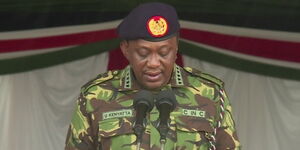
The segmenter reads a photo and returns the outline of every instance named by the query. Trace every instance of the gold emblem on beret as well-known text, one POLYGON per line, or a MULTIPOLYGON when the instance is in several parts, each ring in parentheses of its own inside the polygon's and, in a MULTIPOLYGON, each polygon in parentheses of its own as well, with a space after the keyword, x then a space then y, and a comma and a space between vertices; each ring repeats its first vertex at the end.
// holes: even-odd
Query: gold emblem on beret
POLYGON ((154 16, 150 18, 147 23, 147 27, 148 31, 152 36, 156 37, 160 37, 164 36, 167 32, 168 28, 168 23, 166 19, 161 16, 154 16))

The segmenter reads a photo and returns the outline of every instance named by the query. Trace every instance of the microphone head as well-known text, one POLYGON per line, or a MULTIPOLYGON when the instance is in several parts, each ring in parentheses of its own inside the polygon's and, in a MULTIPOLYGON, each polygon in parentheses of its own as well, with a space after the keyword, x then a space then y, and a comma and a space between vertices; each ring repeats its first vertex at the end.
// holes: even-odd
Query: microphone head
POLYGON ((158 108, 163 105, 169 105, 171 108, 170 112, 171 111, 173 111, 175 109, 176 105, 176 98, 174 93, 171 89, 167 89, 169 90, 165 90, 160 92, 156 95, 156 100, 155 104, 157 108, 158 108))
POLYGON ((135 95, 133 105, 136 110, 137 108, 138 107, 142 105, 142 104, 147 106, 148 107, 147 111, 149 112, 153 109, 154 105, 154 98, 153 94, 149 91, 145 90, 142 90, 140 91, 135 95))

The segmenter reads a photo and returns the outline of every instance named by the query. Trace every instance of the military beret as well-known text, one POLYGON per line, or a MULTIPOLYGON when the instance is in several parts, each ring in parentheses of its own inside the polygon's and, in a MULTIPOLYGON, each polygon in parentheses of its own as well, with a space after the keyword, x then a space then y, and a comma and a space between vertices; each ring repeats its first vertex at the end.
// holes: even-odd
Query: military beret
POLYGON ((150 41, 161 41, 170 38, 174 36, 179 32, 180 26, 175 8, 167 4, 156 2, 147 3, 141 4, 132 10, 123 20, 119 25, 117 29, 118 36, 122 39, 131 40, 138 39, 142 39, 150 41))

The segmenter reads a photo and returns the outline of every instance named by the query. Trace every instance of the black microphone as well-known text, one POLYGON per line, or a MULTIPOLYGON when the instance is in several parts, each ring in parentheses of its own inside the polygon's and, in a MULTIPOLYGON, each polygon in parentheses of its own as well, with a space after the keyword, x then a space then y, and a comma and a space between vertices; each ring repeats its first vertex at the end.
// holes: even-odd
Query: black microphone
POLYGON ((136 120, 134 124, 133 129, 137 137, 137 142, 138 146, 138 150, 142 139, 142 136, 145 130, 146 124, 146 114, 152 110, 154 105, 153 99, 154 99, 153 95, 150 91, 142 90, 136 94, 136 95, 134 99, 133 105, 136 111, 136 120))
POLYGON ((160 140, 163 145, 166 141, 166 137, 169 130, 170 114, 175 108, 176 106, 176 99, 175 94, 171 91, 173 90, 165 90, 160 92, 159 92, 156 98, 156 100, 155 104, 159 112, 159 121, 157 125, 157 128, 160 134, 160 140))

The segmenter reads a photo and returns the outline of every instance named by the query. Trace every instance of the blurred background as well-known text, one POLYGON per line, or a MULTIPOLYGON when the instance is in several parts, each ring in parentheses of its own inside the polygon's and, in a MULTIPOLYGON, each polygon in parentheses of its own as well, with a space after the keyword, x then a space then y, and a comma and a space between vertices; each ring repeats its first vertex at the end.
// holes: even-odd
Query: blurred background
MULTIPOLYGON (((114 29, 133 7, 151 0, 60 0, 0 0, 0 142, 0 150, 63 150, 67 131, 74 108, 76 99, 82 85, 97 75, 109 69, 120 69, 128 64, 119 51, 119 40, 114 29)), ((300 127, 300 0, 166 0, 160 1, 173 5, 177 9, 181 25, 178 63, 182 66, 190 66, 211 74, 225 81, 225 87, 233 107, 233 114, 243 150, 276 150, 299 149, 300 127)))

